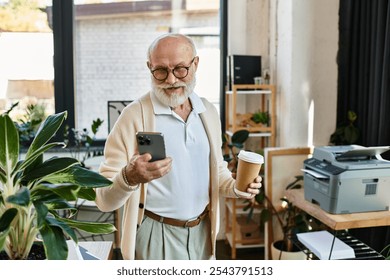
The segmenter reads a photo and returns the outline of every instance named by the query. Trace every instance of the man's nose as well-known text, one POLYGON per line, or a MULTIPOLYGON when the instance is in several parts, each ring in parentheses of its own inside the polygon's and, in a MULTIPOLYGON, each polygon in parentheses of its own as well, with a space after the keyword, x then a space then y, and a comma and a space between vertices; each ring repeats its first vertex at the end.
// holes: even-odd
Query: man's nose
POLYGON ((168 74, 167 79, 166 77, 166 82, 170 84, 174 84, 177 80, 178 79, 174 76, 173 71, 169 71, 168 74))

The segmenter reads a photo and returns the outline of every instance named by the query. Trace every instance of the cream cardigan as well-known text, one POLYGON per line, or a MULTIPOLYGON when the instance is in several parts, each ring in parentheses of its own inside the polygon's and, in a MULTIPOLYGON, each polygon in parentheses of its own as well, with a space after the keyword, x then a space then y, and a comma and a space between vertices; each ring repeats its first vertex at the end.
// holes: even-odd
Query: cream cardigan
MULTIPOLYGON (((129 161, 136 149, 136 140, 135 135, 137 131, 155 131, 155 118, 149 92, 138 100, 132 102, 123 110, 112 130, 107 138, 104 153, 105 159, 100 168, 100 173, 107 178, 109 178, 114 183, 109 187, 96 189, 96 203, 99 209, 104 212, 113 211, 123 206, 122 228, 121 251, 124 259, 134 259, 135 255, 135 245, 137 225, 142 221, 146 196, 147 184, 141 184, 140 188, 135 190, 127 186, 122 177, 121 170, 129 161)), ((236 197, 233 191, 235 180, 231 177, 231 173, 227 168, 227 163, 223 160, 222 151, 222 142, 221 127, 218 113, 213 105, 205 99, 202 98, 206 111, 200 115, 209 139, 210 147, 210 213, 211 227, 212 253, 215 258, 215 253, 216 239, 219 228, 219 196, 230 197, 236 197)))

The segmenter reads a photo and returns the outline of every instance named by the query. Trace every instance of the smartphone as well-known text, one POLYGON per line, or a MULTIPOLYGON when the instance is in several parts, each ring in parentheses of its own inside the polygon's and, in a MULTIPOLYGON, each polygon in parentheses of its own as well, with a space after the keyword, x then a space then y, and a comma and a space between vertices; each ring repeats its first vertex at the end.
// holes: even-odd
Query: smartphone
POLYGON ((162 133, 158 132, 138 132, 137 131, 136 136, 139 154, 150 153, 152 157, 153 158, 149 161, 154 161, 163 159, 166 157, 165 150, 165 146, 164 137, 162 133))

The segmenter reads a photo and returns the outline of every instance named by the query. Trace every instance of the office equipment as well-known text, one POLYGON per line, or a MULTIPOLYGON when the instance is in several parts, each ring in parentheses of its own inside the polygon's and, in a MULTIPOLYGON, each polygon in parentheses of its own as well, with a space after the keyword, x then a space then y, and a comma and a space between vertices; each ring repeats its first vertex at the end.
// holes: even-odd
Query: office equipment
POLYGON ((261 73, 261 56, 253 55, 230 55, 228 58, 228 82, 229 90, 232 90, 232 85, 237 84, 254 84, 254 78, 262 76, 261 73))
POLYGON ((332 234, 327 231, 323 230, 323 231, 308 232, 302 233, 298 233, 297 236, 298 240, 303 244, 321 260, 334 259, 346 259, 355 258, 355 253, 352 247, 348 245, 338 238, 332 234))
POLYGON ((383 152, 388 151, 390 147, 366 147, 355 145, 349 145, 347 146, 326 146, 314 148, 313 157, 304 161, 304 194, 306 200, 318 205, 324 210, 330 213, 335 214, 389 210, 390 196, 390 161, 385 160, 380 156, 383 152))

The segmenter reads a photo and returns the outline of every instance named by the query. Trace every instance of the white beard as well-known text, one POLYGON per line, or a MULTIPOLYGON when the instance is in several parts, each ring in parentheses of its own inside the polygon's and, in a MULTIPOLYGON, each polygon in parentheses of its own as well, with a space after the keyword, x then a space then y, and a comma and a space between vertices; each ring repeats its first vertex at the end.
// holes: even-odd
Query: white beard
POLYGON ((164 104, 172 108, 175 108, 182 104, 187 100, 189 96, 193 91, 195 87, 196 83, 196 79, 194 75, 194 78, 188 84, 183 82, 178 82, 172 85, 156 85, 154 81, 152 79, 152 93, 154 93, 157 98, 164 104), (170 94, 166 94, 164 90, 164 89, 174 87, 179 87, 181 86, 185 87, 184 88, 184 93, 182 94, 175 94, 177 93, 170 94))

